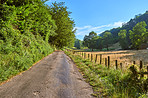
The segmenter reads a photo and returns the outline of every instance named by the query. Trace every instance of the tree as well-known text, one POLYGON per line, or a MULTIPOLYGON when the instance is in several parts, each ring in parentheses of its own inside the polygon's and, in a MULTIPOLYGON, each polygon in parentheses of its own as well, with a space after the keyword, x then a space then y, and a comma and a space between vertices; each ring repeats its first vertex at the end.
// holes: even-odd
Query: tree
POLYGON ((83 40, 83 44, 84 46, 89 47, 89 36, 85 35, 83 40))
MULTIPOLYGON (((46 40, 47 43, 48 41, 50 36, 54 36, 56 33, 55 34, 56 27, 55 22, 52 18, 52 16, 49 11, 51 9, 45 5, 44 2, 46 0, 3 0, 0 5, 0 27, 10 28, 10 26, 8 25, 12 24, 12 28, 19 30, 21 33, 22 34, 28 34, 26 33, 31 32, 35 35, 41 35, 44 40, 46 40)), ((11 31, 10 33, 12 33, 11 31)))
POLYGON ((50 37, 50 41, 49 42, 54 45, 55 45, 60 48, 63 48, 65 46, 73 46, 75 39, 75 29, 73 32, 74 25, 74 21, 69 17, 71 13, 72 12, 68 12, 67 9, 67 8, 64 4, 64 2, 56 3, 55 1, 50 8, 51 8, 51 11, 50 12, 52 16, 52 19, 54 19, 57 27, 57 30, 55 31, 57 35, 50 37))
POLYGON ((105 48, 107 48, 108 51, 109 49, 108 48, 109 46, 112 42, 112 34, 109 32, 105 32, 103 36, 103 44, 105 48))
POLYGON ((147 40, 148 36, 148 33, 145 27, 147 26, 145 22, 143 21, 144 22, 140 22, 135 25, 135 27, 133 27, 133 29, 129 31, 130 33, 130 38, 132 43, 132 47, 138 49, 139 49, 141 44, 144 43, 146 43, 148 39, 147 40))
POLYGON ((98 34, 93 31, 91 31, 88 36, 86 34, 85 36, 83 42, 84 40, 83 45, 85 46, 92 49, 93 52, 93 49, 96 49, 97 35, 98 34))
POLYGON ((7 5, 11 6, 15 5, 17 7, 22 6, 28 4, 35 4, 33 3, 43 4, 47 1, 49 0, 0 0, 0 4, 3 4, 7 3, 7 5))
POLYGON ((128 32, 124 29, 125 30, 120 30, 119 34, 118 32, 120 47, 121 45, 122 49, 128 49, 128 43, 126 37, 126 33, 128 32))
POLYGON ((75 47, 78 49, 82 48, 81 47, 81 41, 78 39, 76 39, 75 42, 74 48, 75 47))
POLYGON ((88 47, 92 49, 93 52, 93 49, 97 49, 97 42, 98 36, 94 36, 90 41, 90 46, 88 47))
POLYGON ((102 49, 103 47, 103 41, 102 37, 98 36, 96 44, 96 47, 97 45, 96 49, 102 49))

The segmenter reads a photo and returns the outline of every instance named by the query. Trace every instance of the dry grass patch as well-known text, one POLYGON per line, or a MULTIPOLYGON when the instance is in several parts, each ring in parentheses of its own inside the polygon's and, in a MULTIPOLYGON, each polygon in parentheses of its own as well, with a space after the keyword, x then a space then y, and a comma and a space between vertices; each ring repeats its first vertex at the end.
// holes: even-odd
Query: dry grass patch
POLYGON ((122 64, 125 69, 134 63, 132 62, 135 61, 136 63, 136 65, 140 65, 140 61, 142 61, 144 66, 144 67, 148 66, 148 50, 123 50, 119 51, 109 51, 93 52, 85 52, 86 54, 86 58, 88 58, 88 53, 90 58, 92 53, 93 55, 93 61, 95 60, 96 56, 97 53, 98 55, 97 63, 99 63, 100 59, 99 53, 100 54, 102 54, 102 64, 105 64, 105 58, 108 58, 106 57, 110 56, 110 62, 111 66, 114 66, 115 64, 115 60, 118 60, 118 66, 121 62, 122 64))

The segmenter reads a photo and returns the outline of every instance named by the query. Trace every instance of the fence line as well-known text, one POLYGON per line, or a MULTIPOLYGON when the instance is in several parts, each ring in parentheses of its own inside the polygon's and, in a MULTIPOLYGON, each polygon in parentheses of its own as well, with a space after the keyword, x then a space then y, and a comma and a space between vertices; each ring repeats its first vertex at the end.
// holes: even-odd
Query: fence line
MULTIPOLYGON (((90 56, 90 53, 88 53, 88 54, 87 59, 91 60, 93 62, 97 63, 98 59, 98 55, 100 56, 99 63, 102 64, 103 58, 102 59, 102 54, 97 54, 96 55, 94 59, 92 52, 90 56)), ((147 69, 146 67, 147 72, 142 72, 143 67, 143 63, 144 62, 140 61, 140 65, 139 68, 140 72, 137 73, 140 74, 142 78, 144 75, 147 75, 148 78, 148 67, 147 65, 147 69)), ((74 55, 76 53, 77 54, 81 56, 82 56, 82 58, 86 59, 86 56, 87 54, 84 52, 71 51, 73 50, 69 51, 72 52, 74 55)), ((108 70, 110 68, 110 64, 111 60, 110 62, 110 56, 106 56, 108 57, 103 59, 106 61, 104 62, 106 67, 108 67, 108 70)), ((115 60, 115 67, 117 71, 119 69, 118 65, 118 60, 115 60)), ((123 70, 123 64, 121 61, 119 64, 120 65, 120 69, 123 70)), ((136 63, 136 61, 133 61, 133 68, 136 63)))

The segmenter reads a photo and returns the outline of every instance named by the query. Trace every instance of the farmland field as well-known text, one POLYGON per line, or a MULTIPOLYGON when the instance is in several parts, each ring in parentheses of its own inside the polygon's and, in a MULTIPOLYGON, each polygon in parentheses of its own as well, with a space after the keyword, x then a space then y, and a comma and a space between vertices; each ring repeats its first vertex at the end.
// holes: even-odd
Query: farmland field
MULTIPOLYGON (((148 66, 148 50, 122 50, 120 51, 108 51, 92 52, 85 52, 86 54, 86 58, 88 58, 88 54, 91 55, 89 54, 93 54, 93 61, 95 58, 97 53, 98 54, 102 54, 102 64, 105 64, 105 57, 106 59, 109 55, 110 57, 110 64, 111 66, 115 65, 115 60, 118 60, 118 66, 121 62, 123 66, 123 68, 127 68, 128 66, 133 64, 133 61, 135 61, 136 65, 140 65, 140 61, 142 61, 142 62, 144 66, 144 67, 148 66)), ((98 55, 97 63, 99 63, 100 56, 98 55)))
POLYGON ((81 50, 75 50, 75 53, 73 50, 69 50, 65 52, 69 55, 78 67, 80 71, 82 74, 90 84, 93 88, 96 93, 94 95, 100 98, 101 98, 100 93, 104 96, 102 97, 108 98, 109 95, 112 98, 148 98, 146 94, 147 94, 147 76, 148 78, 146 66, 148 65, 148 50, 141 50, 135 51, 137 50, 112 51, 89 52, 86 52, 87 50, 85 52, 81 50), (105 60, 103 60, 109 56, 110 58, 110 66, 109 68, 104 65, 109 65, 107 61, 106 64, 105 64, 105 60), (115 70, 121 68, 120 67, 119 65, 118 68, 115 65, 115 61, 117 60, 118 62, 118 66, 121 62, 122 64, 122 70, 115 70), (143 69, 140 68, 142 68, 139 63, 141 60, 143 64, 143 69), (136 61, 136 65, 132 66, 129 65, 133 65, 133 61, 136 61), (100 62, 100 57, 102 57, 101 64, 99 64, 100 62), (88 60, 88 56, 89 58, 91 60, 88 60), (136 95, 136 94, 140 94, 141 95, 136 95), (102 56, 99 55, 101 54, 102 56))

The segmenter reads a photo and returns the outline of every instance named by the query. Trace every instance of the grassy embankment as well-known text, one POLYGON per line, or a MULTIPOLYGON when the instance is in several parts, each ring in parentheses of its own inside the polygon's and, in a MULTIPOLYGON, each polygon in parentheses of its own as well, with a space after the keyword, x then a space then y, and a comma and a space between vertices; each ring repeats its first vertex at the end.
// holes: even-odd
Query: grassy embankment
POLYGON ((42 1, 38 0, 34 0, 29 2, 25 0, 24 1, 14 0, 4 0, 6 1, 1 1, 0 8, 0 59, 0 83, 7 80, 13 76, 14 76, 19 73, 28 69, 36 62, 42 58, 53 52, 52 48, 49 44, 49 38, 52 34, 56 34, 54 33, 56 26, 51 14, 50 15, 49 10, 46 5, 42 1))
POLYGON ((32 65, 33 64, 39 60, 53 52, 53 48, 49 45, 49 43, 44 41, 40 35, 36 35, 36 36, 31 33, 25 33, 23 34, 15 32, 13 33, 7 33, 3 32, 6 34, 7 38, 4 40, 0 40, 0 75, 0 83, 7 80, 13 76, 14 76, 25 70, 29 69, 32 65))
POLYGON ((96 64, 87 59, 82 59, 82 57, 78 55, 75 54, 75 55, 71 53, 66 51, 65 53, 72 58, 72 59, 76 64, 78 68, 79 68, 81 73, 83 74, 84 78, 86 78, 86 82, 87 82, 93 87, 94 93, 93 95, 99 97, 99 98, 102 97, 120 98, 138 98, 138 97, 142 98, 146 98, 148 96, 146 96, 148 83, 148 79, 144 78, 140 78, 140 75, 136 74, 135 73, 134 75, 132 71, 136 71, 136 69, 135 68, 131 66, 130 69, 123 73, 121 70, 109 69, 104 66, 96 64))

